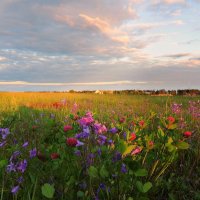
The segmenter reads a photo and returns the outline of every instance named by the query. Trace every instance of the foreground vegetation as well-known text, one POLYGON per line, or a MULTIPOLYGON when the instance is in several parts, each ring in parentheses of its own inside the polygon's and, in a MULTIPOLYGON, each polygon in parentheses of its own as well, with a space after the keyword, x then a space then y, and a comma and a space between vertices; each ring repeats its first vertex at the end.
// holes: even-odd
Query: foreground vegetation
POLYGON ((121 199, 125 200, 144 199, 169 199, 173 200, 180 199, 200 199, 200 119, 200 104, 199 97, 162 97, 114 95, 77 94, 55 93, 0 93, 0 199, 37 199, 121 199))

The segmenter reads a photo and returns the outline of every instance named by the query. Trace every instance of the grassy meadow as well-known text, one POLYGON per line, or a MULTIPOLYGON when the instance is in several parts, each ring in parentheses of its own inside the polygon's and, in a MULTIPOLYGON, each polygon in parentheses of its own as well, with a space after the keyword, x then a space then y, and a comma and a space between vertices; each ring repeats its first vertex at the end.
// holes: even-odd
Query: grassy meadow
POLYGON ((172 96, 167 97, 153 96, 116 95, 108 94, 101 95, 95 94, 57 93, 27 93, 1 92, 0 97, 0 200, 12 199, 16 200, 65 199, 96 199, 143 200, 154 199, 159 200, 200 199, 200 97, 172 96))

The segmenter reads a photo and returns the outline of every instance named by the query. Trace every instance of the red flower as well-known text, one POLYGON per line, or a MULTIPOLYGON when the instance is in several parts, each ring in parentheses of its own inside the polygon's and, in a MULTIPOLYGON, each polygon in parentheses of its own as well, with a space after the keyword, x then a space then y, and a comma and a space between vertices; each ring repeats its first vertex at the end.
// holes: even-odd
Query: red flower
POLYGON ((153 141, 149 141, 148 144, 151 149, 154 145, 154 142, 153 141))
POLYGON ((186 137, 190 137, 192 134, 193 133, 189 131, 185 131, 187 132, 184 132, 184 136, 186 137))
POLYGON ((135 133, 131 133, 131 135, 129 139, 131 141, 132 141, 136 139, 136 134, 135 133))
POLYGON ((175 118, 171 116, 170 115, 167 119, 171 125, 172 124, 175 122, 175 118))
POLYGON ((54 160, 59 158, 61 156, 57 153, 52 153, 51 155, 51 159, 54 160))
POLYGON ((144 126, 145 122, 146 121, 142 120, 139 122, 139 126, 142 127, 144 126))
POLYGON ((131 155, 135 155, 138 154, 143 150, 139 147, 136 148, 136 149, 132 151, 131 155))
POLYGON ((68 146, 75 147, 77 144, 78 143, 76 138, 67 138, 66 143, 68 146))
POLYGON ((121 117, 123 118, 120 118, 119 122, 122 123, 126 122, 125 121, 125 117, 121 117))
POLYGON ((73 129, 74 128, 70 125, 65 125, 64 128, 64 132, 66 132, 73 129))

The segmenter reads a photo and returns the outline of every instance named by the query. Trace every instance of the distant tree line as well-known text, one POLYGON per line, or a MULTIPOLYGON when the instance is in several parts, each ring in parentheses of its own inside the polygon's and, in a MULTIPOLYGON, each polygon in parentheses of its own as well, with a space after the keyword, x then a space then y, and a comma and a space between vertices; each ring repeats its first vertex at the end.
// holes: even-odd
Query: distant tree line
MULTIPOLYGON (((169 90, 162 89, 158 90, 137 90, 133 89, 135 90, 95 90, 90 90, 78 91, 74 90, 64 91, 40 91, 40 93, 76 93, 94 93, 98 94, 97 91, 100 91, 99 95, 100 94, 121 94, 138 95, 144 95, 161 96, 173 96, 177 95, 188 96, 196 96, 200 95, 200 90, 198 89, 187 89, 169 90)), ((25 93, 31 92, 33 91, 28 91, 25 93)))

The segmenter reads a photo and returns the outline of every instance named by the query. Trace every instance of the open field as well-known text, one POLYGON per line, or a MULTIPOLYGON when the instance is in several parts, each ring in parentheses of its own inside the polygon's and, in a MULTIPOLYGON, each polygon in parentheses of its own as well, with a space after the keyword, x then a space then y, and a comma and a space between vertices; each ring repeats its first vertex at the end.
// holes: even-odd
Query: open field
POLYGON ((122 95, 104 94, 106 95, 90 94, 50 93, 0 93, 0 200, 15 199, 33 200, 46 199, 101 199, 140 200, 144 199, 169 200, 189 199, 200 200, 200 97, 171 96, 167 97, 122 95))

